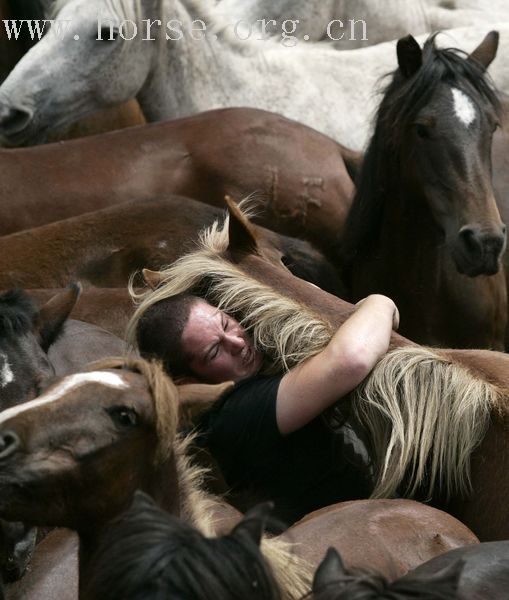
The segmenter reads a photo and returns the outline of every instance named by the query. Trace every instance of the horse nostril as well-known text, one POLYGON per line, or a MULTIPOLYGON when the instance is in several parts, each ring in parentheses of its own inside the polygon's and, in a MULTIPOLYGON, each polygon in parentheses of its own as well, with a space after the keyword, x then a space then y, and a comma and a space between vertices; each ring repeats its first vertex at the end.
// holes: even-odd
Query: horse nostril
POLYGON ((459 234, 460 238, 463 242, 467 251, 470 252, 479 252, 481 249, 480 243, 478 237, 478 232, 470 227, 465 227, 460 230, 459 234))
POLYGON ((15 107, 3 106, 0 111, 0 131, 8 135, 22 131, 29 124, 32 119, 32 112, 22 107, 15 107))
POLYGON ((18 437, 14 432, 10 431, 5 432, 0 434, 0 459, 8 457, 11 454, 19 447, 20 441, 18 437))

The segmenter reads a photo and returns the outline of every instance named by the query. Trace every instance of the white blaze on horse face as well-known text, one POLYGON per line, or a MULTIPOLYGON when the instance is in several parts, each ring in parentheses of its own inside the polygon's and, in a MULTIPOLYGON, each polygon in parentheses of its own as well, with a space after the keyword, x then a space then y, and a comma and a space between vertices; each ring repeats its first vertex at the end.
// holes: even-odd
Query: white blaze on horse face
POLYGON ((454 111, 459 120, 467 127, 476 119, 476 110, 472 101, 465 93, 455 87, 451 88, 453 99, 454 111))
POLYGON ((0 412, 0 424, 22 413, 49 403, 55 402, 71 391, 88 383, 98 383, 107 387, 119 389, 128 388, 129 386, 119 375, 104 371, 96 371, 98 372, 79 373, 66 377, 55 387, 51 389, 46 393, 35 399, 13 407, 0 412))
POLYGON ((14 380, 14 375, 11 368, 8 358, 4 353, 0 353, 0 358, 3 362, 0 371, 0 387, 2 388, 6 386, 14 380))

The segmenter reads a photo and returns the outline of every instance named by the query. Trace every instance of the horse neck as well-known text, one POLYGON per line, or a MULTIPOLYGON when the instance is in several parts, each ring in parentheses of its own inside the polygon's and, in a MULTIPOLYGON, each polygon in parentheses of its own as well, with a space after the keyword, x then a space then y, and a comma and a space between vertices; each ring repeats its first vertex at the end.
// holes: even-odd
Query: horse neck
POLYGON ((357 193, 353 202, 346 230, 351 233, 345 237, 344 250, 346 277, 354 282, 366 277, 372 280, 387 280, 387 270, 392 278, 398 274, 408 277, 410 271, 418 278, 434 273, 439 259, 440 232, 425 199, 416 186, 404 180, 405 167, 399 163, 398 152, 385 145, 383 133, 376 132, 366 154, 357 193))
MULTIPOLYGON (((205 40, 192 40, 189 34, 194 20, 200 19, 204 21, 207 27, 204 33, 210 34, 211 26, 217 19, 210 8, 199 9, 196 0, 165 0, 163 14, 159 17, 164 24, 173 19, 178 21, 184 34, 182 38, 174 41, 165 39, 166 31, 161 28, 160 50, 155 56, 155 61, 147 81, 138 94, 137 98, 144 113, 148 120, 166 118, 178 118, 216 106, 223 106, 229 104, 230 96, 227 90, 232 88, 232 83, 223 83, 231 73, 242 74, 243 70, 239 66, 242 59, 234 43, 230 41, 227 35, 218 34, 217 39, 212 39, 209 34, 205 40)), ((193 35, 202 35, 198 31, 193 35)))

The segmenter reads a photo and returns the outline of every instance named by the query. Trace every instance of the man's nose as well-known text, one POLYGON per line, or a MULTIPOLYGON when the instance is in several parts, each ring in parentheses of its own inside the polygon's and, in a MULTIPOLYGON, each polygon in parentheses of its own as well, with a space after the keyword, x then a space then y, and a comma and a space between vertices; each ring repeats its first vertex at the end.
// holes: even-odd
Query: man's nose
POLYGON ((240 336, 232 333, 232 334, 226 336, 225 339, 227 347, 232 355, 236 355, 240 353, 243 349, 245 344, 245 340, 240 336))

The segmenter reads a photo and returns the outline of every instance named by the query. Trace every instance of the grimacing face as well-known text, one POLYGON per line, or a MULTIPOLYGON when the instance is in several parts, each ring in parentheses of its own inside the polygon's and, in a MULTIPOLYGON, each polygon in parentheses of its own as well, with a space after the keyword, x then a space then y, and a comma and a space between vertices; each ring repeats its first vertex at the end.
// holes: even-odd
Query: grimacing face
POLYGON ((235 319, 203 300, 197 300, 191 307, 188 320, 183 330, 181 342, 184 352, 191 357, 190 367, 195 375, 204 383, 219 383, 231 380, 237 382, 252 376, 260 370, 263 359, 262 353, 256 350, 252 341, 242 327, 235 319))

